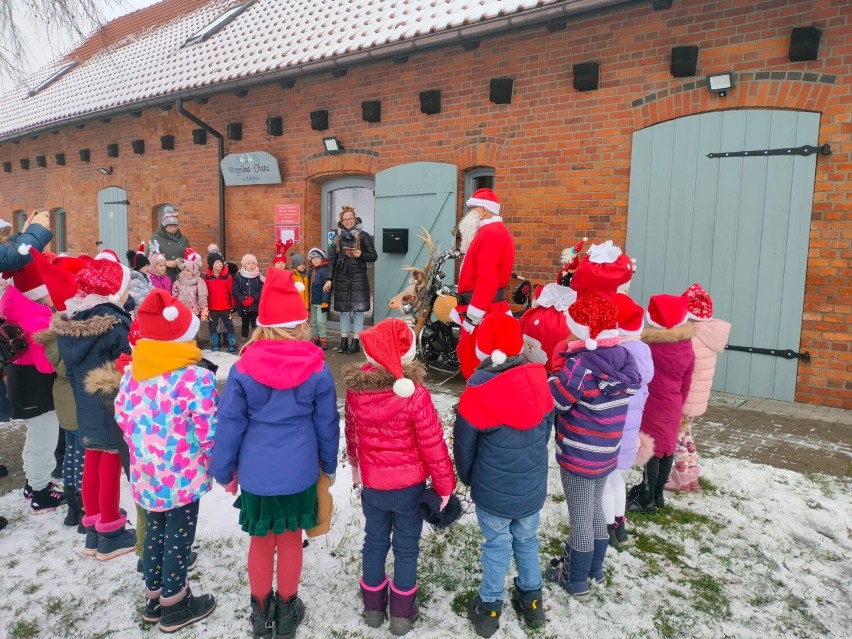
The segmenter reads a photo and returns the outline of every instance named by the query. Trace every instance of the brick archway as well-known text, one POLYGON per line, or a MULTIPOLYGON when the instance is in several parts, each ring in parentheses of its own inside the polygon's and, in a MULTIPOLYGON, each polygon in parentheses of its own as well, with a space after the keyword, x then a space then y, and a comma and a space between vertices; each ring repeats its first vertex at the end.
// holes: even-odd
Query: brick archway
POLYGON ((453 147, 453 158, 460 171, 466 171, 473 168, 482 166, 499 167, 500 157, 505 145, 505 139, 494 136, 478 136, 469 139, 453 147))

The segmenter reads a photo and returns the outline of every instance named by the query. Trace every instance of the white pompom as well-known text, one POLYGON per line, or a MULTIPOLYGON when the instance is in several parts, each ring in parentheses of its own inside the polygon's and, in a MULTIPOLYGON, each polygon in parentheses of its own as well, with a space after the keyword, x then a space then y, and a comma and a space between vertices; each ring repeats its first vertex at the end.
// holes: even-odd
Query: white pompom
POLYGON ((110 294, 112 295, 107 296, 108 301, 113 304, 117 306, 119 305, 120 301, 120 296, 114 294, 110 294))
POLYGON ((596 350, 597 346, 597 344, 596 340, 589 338, 585 340, 585 345, 586 349, 591 350, 596 350))
POLYGON ((163 309, 162 313, 165 319, 169 321, 173 321, 178 318, 179 313, 178 309, 174 306, 169 306, 163 309))
POLYGON ((588 237, 585 237, 585 235, 582 239, 583 242, 587 242, 588 241, 588 237))
POLYGON ((295 282, 294 284, 296 289, 299 293, 302 293, 305 289, 305 287, 303 283, 299 282, 295 282))
POLYGON ((532 323, 536 326, 538 326, 540 324, 540 320, 538 319, 537 319, 532 323))
POLYGON ((415 391, 415 383, 410 379, 406 378, 402 378, 395 381, 393 385, 393 390, 396 395, 403 398, 412 396, 415 391))
POLYGON ((491 357, 493 364, 497 365, 501 365, 506 362, 507 357, 506 353, 503 352, 498 349, 496 349, 491 353, 491 357))
POLYGON ((20 244, 18 247, 18 253, 21 255, 25 255, 29 254, 30 249, 32 245, 24 244, 20 244))

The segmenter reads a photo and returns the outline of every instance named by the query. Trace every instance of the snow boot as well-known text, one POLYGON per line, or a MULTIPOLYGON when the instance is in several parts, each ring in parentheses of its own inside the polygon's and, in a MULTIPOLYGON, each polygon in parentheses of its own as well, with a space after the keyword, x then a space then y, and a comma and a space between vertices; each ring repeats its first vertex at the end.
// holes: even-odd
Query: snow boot
POLYGON ((499 628, 499 619, 501 614, 503 602, 501 601, 490 602, 486 603, 481 600, 478 593, 471 601, 468 610, 468 615, 471 622, 477 635, 481 637, 491 637, 499 628))
POLYGON ((281 598, 280 594, 276 594, 275 599, 275 639, 294 639, 296 634, 296 630, 303 620, 305 615, 305 606, 302 600, 296 594, 285 601, 281 598))
POLYGON ((251 595, 251 610, 250 621, 252 625, 252 630, 255 637, 272 638, 275 627, 275 601, 272 590, 262 601, 251 595))
POLYGON ((236 353, 236 336, 232 334, 228 336, 228 352, 232 354, 236 353))
POLYGON ((666 506, 664 494, 665 490, 665 485, 671 473, 672 469, 674 456, 670 455, 664 457, 659 460, 659 467, 657 481, 654 490, 654 504, 658 509, 666 506))
POLYGON ((158 623, 161 619, 161 605, 160 601, 161 589, 154 591, 149 591, 146 587, 145 592, 146 601, 145 610, 142 617, 143 621, 147 623, 158 623))
POLYGON ((79 493, 70 488, 65 487, 64 493, 66 502, 68 509, 63 524, 70 527, 79 526, 81 517, 79 493))
POLYGON ((114 521, 105 523, 99 520, 95 526, 98 536, 96 559, 106 561, 135 550, 137 540, 135 530, 125 528, 127 517, 123 515, 114 521))
POLYGON ((559 585, 575 598, 580 601, 587 601, 590 597, 588 586, 588 580, 594 551, 580 552, 568 546, 565 556, 551 560, 551 567, 546 574, 548 580, 559 585))
POLYGON ((342 337, 340 344, 336 351, 339 353, 349 353, 349 337, 342 337))
POLYGON ((27 480, 23 489, 22 493, 25 500, 31 500, 33 495, 33 490, 31 486, 27 480))
POLYGON ((348 351, 349 354, 353 354, 358 353, 361 351, 359 338, 353 338, 350 343, 348 351))
POLYGON ((526 625, 531 628, 539 627, 545 623, 545 613, 542 598, 542 589, 525 591, 518 587, 517 578, 514 581, 515 588, 512 594, 512 602, 516 609, 519 609, 526 625))
POLYGON ((84 526, 86 535, 85 544, 83 555, 95 557, 98 549, 98 533, 96 528, 96 524, 100 517, 100 515, 87 516, 85 514, 81 519, 81 525, 84 526))
POLYGON ((210 335, 212 346, 211 350, 214 352, 220 352, 220 337, 218 333, 214 333, 210 335))
POLYGON ((366 625, 372 628, 376 628, 381 627, 386 617, 388 602, 388 587, 389 581, 387 577, 379 586, 374 587, 366 586, 362 576, 359 580, 361 593, 364 606, 364 618, 366 625))
POLYGON ((416 600, 416 596, 418 587, 416 584, 412 589, 403 592, 397 589, 393 582, 390 582, 389 606, 390 616, 390 630, 393 635, 398 636, 403 636, 409 632, 413 623, 417 618, 419 613, 419 609, 416 600))
POLYGON ((171 633, 207 617, 217 607, 213 595, 205 594, 195 598, 188 585, 183 592, 173 597, 160 599, 162 615, 159 626, 161 632, 171 633), (182 596, 179 601, 174 601, 176 597, 182 596))
POLYGON ((605 578, 603 570, 603 566, 607 549, 609 545, 609 538, 605 539, 594 539, 594 548, 588 576, 596 585, 605 585, 605 578))
POLYGON ((59 491, 53 482, 49 482, 45 488, 37 491, 33 490, 30 506, 35 514, 40 514, 53 511, 58 507, 65 503, 65 495, 59 491))
POLYGON ((629 541, 629 536, 626 525, 626 515, 616 519, 616 527, 615 531, 617 540, 618 540, 619 544, 626 543, 629 541))

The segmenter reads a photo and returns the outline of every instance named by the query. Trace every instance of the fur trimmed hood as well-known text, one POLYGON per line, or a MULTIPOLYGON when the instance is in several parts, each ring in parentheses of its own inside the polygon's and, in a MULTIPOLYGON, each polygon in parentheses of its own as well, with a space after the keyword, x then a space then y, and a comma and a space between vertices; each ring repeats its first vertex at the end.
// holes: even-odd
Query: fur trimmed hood
POLYGON ((91 394, 99 394, 115 395, 118 391, 122 375, 115 367, 115 362, 107 362, 102 365, 91 370, 84 378, 84 387, 86 391, 91 394))
MULTIPOLYGON (((390 372, 385 369, 371 366, 364 368, 363 364, 348 366, 343 369, 345 385, 349 389, 355 392, 387 390, 391 390, 396 379, 390 372)), ((403 370, 405 378, 410 379, 417 385, 422 385, 424 381, 426 372, 425 367, 420 361, 415 361, 410 364, 404 365, 403 370)))
POLYGON ((115 326, 120 323, 119 318, 112 314, 106 315, 93 315, 85 319, 73 320, 58 314, 55 314, 48 330, 43 332, 51 332, 57 337, 83 338, 94 337, 106 334, 115 326))
POLYGON ((691 339, 695 333, 695 327, 692 322, 669 329, 662 329, 648 326, 642 331, 641 340, 648 344, 675 343, 691 339))
POLYGON ((51 322, 51 327, 33 334, 32 337, 33 341, 43 346, 48 346, 56 342, 58 338, 58 334, 50 329, 53 327, 51 322))

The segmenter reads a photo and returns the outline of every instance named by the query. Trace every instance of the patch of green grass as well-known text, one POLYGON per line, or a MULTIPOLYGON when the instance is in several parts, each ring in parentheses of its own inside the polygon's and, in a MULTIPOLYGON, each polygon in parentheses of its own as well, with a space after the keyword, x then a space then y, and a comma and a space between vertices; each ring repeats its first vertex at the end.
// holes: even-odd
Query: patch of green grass
POLYGON ((41 589, 41 585, 35 582, 31 582, 25 586, 22 590, 23 593, 27 595, 31 595, 35 593, 41 589))
POLYGON ((19 559, 12 557, 7 561, 6 566, 10 569, 12 569, 16 567, 19 563, 19 559))
POLYGON ((63 606, 63 602, 62 598, 56 597, 51 596, 46 599, 44 603, 44 607, 45 611, 48 615, 53 615, 57 613, 61 610, 63 606))
POLYGON ((698 480, 699 486, 701 490, 710 493, 717 493, 718 489, 715 484, 714 484, 708 479, 706 477, 700 476, 698 480))
POLYGON ((762 607, 766 605, 775 601, 775 597, 767 592, 763 592, 756 595, 750 599, 750 604, 755 607, 762 607))
POLYGON ((39 636, 39 628, 37 620, 28 621, 19 619, 9 628, 9 637, 12 639, 31 639, 39 636))
POLYGON ((454 596, 451 604, 451 608, 455 614, 463 617, 467 615, 467 611, 471 601, 477 593, 477 588, 471 588, 458 593, 454 596))
POLYGON ((483 539, 477 523, 456 524, 456 525, 423 537, 421 541, 420 567, 419 572, 421 588, 425 588, 427 593, 438 588, 448 591, 455 591, 472 586, 481 576, 480 555, 480 546, 483 539))
POLYGON ((660 636, 667 639, 684 636, 683 621, 675 610, 669 605, 664 603, 655 611, 653 619, 654 625, 660 636))
POLYGON ((705 526, 714 534, 720 532, 725 525, 718 520, 703 514, 688 510, 671 506, 659 510, 653 517, 654 521, 664 528, 673 530, 678 529, 682 529, 688 526, 705 526))
POLYGON ((830 480, 826 475, 819 473, 807 471, 808 472, 803 473, 804 477, 812 483, 817 485, 824 496, 829 497, 834 497, 834 489, 830 480))
POLYGON ((558 493, 551 495, 551 498, 554 503, 563 503, 565 502, 565 498, 564 493, 558 493))
POLYGON ((711 554, 715 551, 714 550, 711 546, 704 544, 700 546, 698 550, 700 554, 711 554))
POLYGON ((703 573, 687 580, 693 592, 693 608, 715 618, 726 619, 731 616, 730 600, 726 597, 722 584, 710 575, 703 573))
POLYGON ((683 565, 682 557, 684 553, 684 547, 659 535, 652 533, 644 533, 640 535, 636 535, 633 548, 641 555, 647 556, 654 555, 661 556, 676 565, 683 565))

